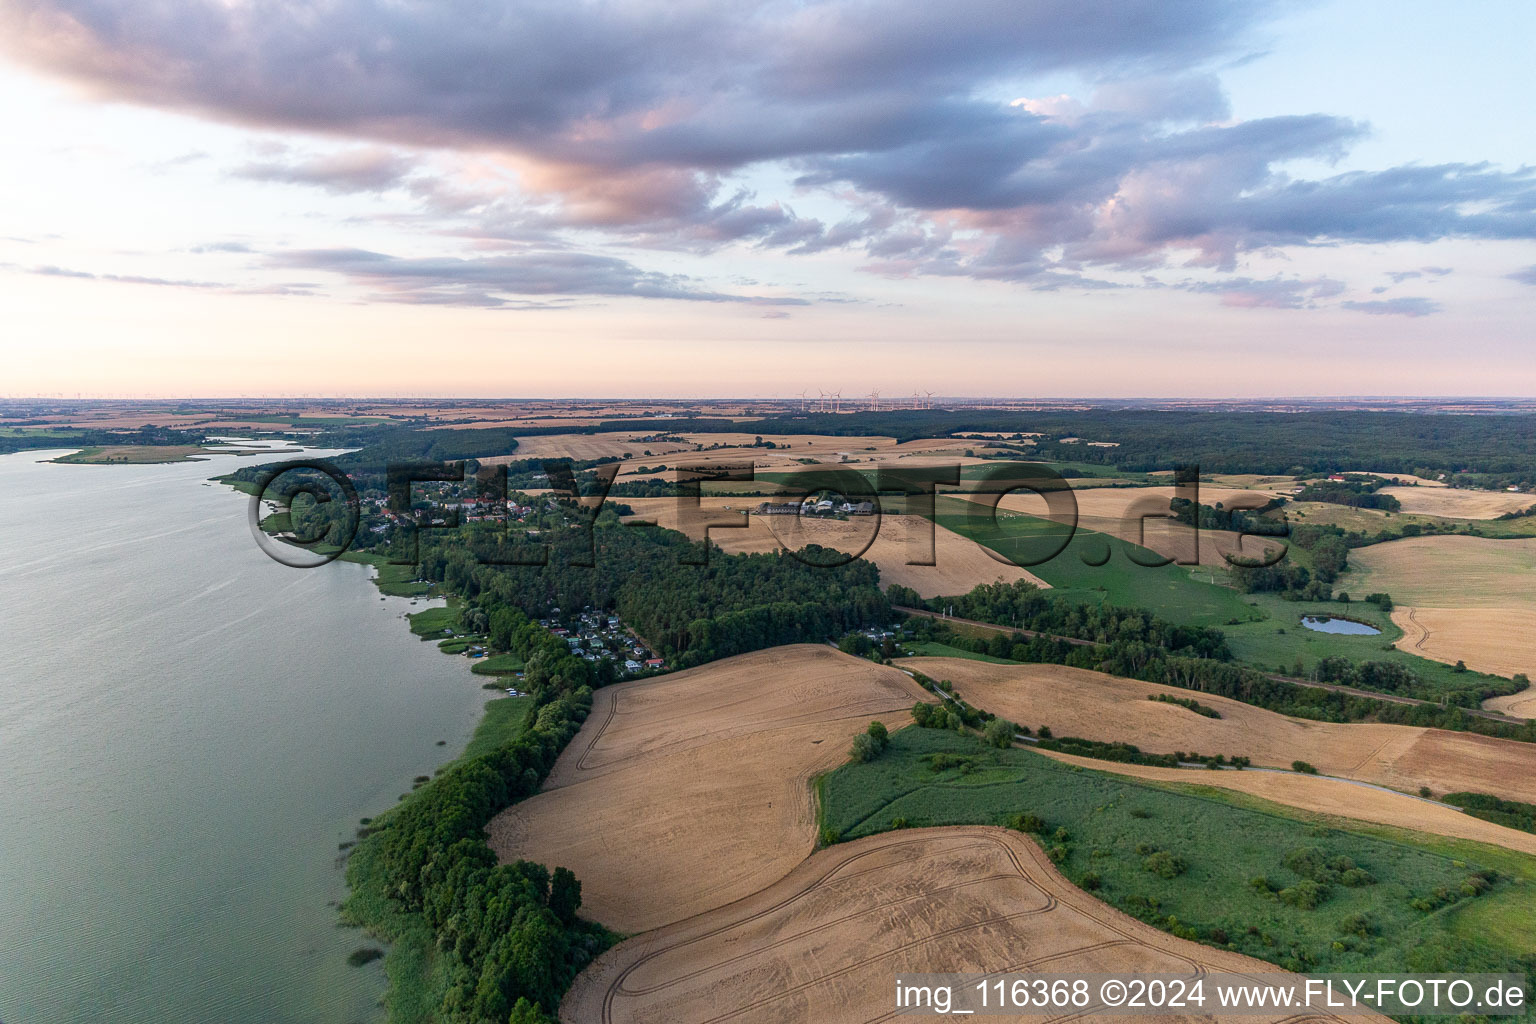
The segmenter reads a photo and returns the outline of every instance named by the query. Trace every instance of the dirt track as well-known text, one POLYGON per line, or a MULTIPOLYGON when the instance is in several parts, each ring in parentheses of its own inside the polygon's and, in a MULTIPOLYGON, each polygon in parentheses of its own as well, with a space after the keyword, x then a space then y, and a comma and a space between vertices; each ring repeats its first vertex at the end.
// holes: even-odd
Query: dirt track
MULTIPOLYGON (((1506 798, 1536 803, 1536 745, 1444 730, 1371 723, 1334 724, 1292 718, 1229 699, 1056 665, 998 665, 961 658, 912 658, 898 663, 939 680, 951 680, 967 702, 1029 727, 1049 725, 1056 735, 1132 743, 1148 753, 1186 752, 1249 756, 1256 766, 1289 767, 1293 760, 1308 761, 1324 774, 1359 780, 1411 793, 1426 785, 1437 795, 1453 791, 1489 792, 1506 798), (1181 706, 1147 700, 1149 693, 1197 700, 1221 713, 1222 719, 1209 719, 1181 706)), ((1371 791, 1361 790, 1357 798, 1368 803, 1371 791)))
MULTIPOLYGON (((1018 834, 997 828, 959 827, 896 831, 821 850, 779 881, 737 903, 628 940, 606 953, 580 975, 561 1006, 560 1019, 568 1024, 759 1024, 863 1024, 894 1018, 893 979, 907 972, 1194 972, 1275 972, 1272 965, 1172 937, 1100 903, 1063 879, 1034 843, 1018 834)), ((1327 1015, 1242 1017, 1253 1022, 1335 1020, 1327 1015)), ((1092 1011, 1088 1021, 1145 1020, 1092 1011)), ((997 1016, 993 1020, 1040 1021, 1040 1017, 997 1016)), ((1197 1019, 1170 1015, 1150 1019, 1172 1021, 1197 1019)))
POLYGON ((633 933, 682 919, 748 896, 782 877, 814 849, 816 820, 809 780, 845 761, 852 738, 876 717, 894 728, 910 720, 907 711, 918 699, 933 699, 903 673, 817 645, 798 645, 757 652, 647 681, 624 684, 597 690, 593 713, 559 759, 542 792, 499 815, 490 826, 491 845, 504 860, 522 858, 573 869, 583 883, 583 913, 617 930, 633 933))

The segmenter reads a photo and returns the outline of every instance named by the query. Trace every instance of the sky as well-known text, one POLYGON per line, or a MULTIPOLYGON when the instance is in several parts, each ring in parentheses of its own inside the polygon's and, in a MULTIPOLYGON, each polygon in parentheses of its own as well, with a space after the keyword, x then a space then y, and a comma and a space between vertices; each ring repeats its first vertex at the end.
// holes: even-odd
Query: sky
POLYGON ((574 397, 795 396, 804 390, 960 396, 1249 397, 1312 395, 1536 395, 1536 161, 1529 97, 1536 93, 1536 4, 1360 2, 769 0, 736 3, 447 0, 0 0, 0 396, 123 397, 276 395, 574 397))

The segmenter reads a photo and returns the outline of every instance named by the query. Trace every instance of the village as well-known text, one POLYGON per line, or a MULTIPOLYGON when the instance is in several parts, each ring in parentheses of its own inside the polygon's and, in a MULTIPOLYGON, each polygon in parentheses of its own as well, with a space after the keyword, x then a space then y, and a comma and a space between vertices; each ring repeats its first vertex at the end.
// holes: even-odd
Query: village
POLYGON ((663 671, 666 667, 664 659, 654 654, 643 641, 627 628, 617 616, 607 615, 588 607, 569 620, 559 618, 560 609, 553 609, 554 617, 537 620, 540 624, 566 643, 571 654, 592 663, 607 660, 617 662, 627 676, 663 671))

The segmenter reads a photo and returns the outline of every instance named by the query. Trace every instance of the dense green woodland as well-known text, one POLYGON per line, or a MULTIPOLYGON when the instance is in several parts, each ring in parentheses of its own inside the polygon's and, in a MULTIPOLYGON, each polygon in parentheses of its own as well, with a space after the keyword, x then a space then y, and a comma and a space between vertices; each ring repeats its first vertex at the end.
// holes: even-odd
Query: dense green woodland
POLYGON ((199 445, 205 440, 205 433, 198 431, 186 431, 147 426, 136 430, 110 430, 55 426, 34 430, 0 430, 0 455, 35 449, 127 445, 199 445))
MULTIPOLYGON (((495 526, 479 524, 422 537, 421 574, 472 602, 494 607, 516 607, 538 617, 590 607, 615 613, 678 668, 770 646, 823 639, 855 628, 889 622, 892 614, 872 564, 813 546, 795 554, 727 555, 667 529, 621 524, 615 508, 606 505, 590 523, 543 531, 538 539, 546 548, 505 544, 495 526), (532 560, 547 557, 545 565, 493 564, 508 559, 532 560)), ((560 508, 575 520, 585 515, 565 503, 560 508)))
POLYGON ((451 461, 512 453, 516 436, 615 431, 677 432, 743 431, 765 436, 806 433, 848 436, 891 435, 902 441, 970 432, 1038 432, 1044 435, 1028 448, 1028 458, 1112 467, 1139 473, 1193 463, 1206 472, 1285 474, 1354 471, 1463 475, 1467 483, 1483 486, 1536 485, 1536 416, 1427 414, 1408 412, 1321 411, 1294 413, 1092 409, 1023 411, 975 410, 902 410, 845 414, 807 413, 742 422, 706 417, 613 420, 581 427, 461 429, 422 430, 412 426, 350 427, 320 433, 312 443, 340 447, 363 446, 352 458, 358 467, 405 459, 451 461), (1117 443, 1114 449, 1059 443, 1068 436, 1117 443))

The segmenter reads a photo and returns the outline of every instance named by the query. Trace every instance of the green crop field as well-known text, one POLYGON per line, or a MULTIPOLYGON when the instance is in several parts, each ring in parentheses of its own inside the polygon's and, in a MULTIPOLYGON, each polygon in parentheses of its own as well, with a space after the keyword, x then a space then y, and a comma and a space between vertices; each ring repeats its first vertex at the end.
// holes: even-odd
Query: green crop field
POLYGON ((1038 561, 1060 545, 1068 530, 1067 526, 1026 514, 1013 514, 993 522, 972 503, 956 499, 942 499, 936 517, 938 524, 989 548, 1029 570, 1052 586, 1060 598, 1142 608, 1178 624, 1211 626, 1246 621, 1261 615, 1233 589, 1197 579, 1189 567, 1174 565, 1143 565, 1132 562, 1128 552, 1149 563, 1162 560, 1156 553, 1095 531, 1078 528, 1061 552, 1043 563, 1038 561))
POLYGON ((823 833, 845 840, 885 831, 901 820, 908 826, 998 824, 1025 812, 1045 822, 1039 840, 1067 877, 1109 904, 1174 934, 1245 953, 1293 970, 1325 971, 1523 970, 1529 943, 1536 858, 1394 830, 1349 827, 1247 798, 1236 801, 1208 790, 1155 785, 1056 762, 1026 749, 992 749, 970 735, 911 726, 893 734, 887 752, 869 763, 846 765, 819 780, 823 833), (947 754, 953 766, 934 772, 929 759, 947 754), (1490 886, 1477 872, 1497 871, 1490 886))

